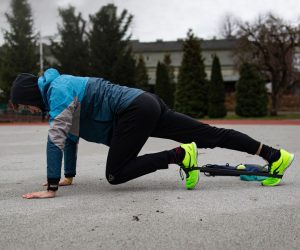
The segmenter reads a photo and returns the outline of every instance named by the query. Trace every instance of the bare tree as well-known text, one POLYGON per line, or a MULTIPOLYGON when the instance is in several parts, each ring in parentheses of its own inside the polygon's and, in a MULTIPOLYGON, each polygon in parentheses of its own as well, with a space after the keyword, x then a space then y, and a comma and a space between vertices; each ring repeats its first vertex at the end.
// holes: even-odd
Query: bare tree
POLYGON ((296 48, 299 46, 299 39, 300 31, 299 27, 293 26, 282 19, 270 13, 259 17, 256 21, 251 24, 247 22, 239 24, 239 37, 238 49, 239 61, 246 61, 255 64, 260 71, 265 75, 267 79, 271 81, 272 85, 272 92, 271 96, 272 101, 271 110, 271 115, 277 115, 280 104, 281 97, 286 88, 294 83, 297 72, 296 68, 294 66, 294 60, 296 48))
POLYGON ((232 14, 230 13, 226 13, 221 20, 220 25, 220 34, 222 38, 231 39, 236 38, 237 33, 239 29, 239 27, 240 19, 239 19, 232 14))

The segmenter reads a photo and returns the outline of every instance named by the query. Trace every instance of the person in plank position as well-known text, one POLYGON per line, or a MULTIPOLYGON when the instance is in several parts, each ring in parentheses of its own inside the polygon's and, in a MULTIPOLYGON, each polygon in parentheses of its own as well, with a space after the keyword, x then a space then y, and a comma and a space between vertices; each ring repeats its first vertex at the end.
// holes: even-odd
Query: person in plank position
MULTIPOLYGON (((184 114, 173 111, 157 96, 139 89, 117 85, 101 78, 61 75, 55 68, 50 68, 40 77, 25 73, 19 74, 13 83, 11 90, 11 101, 15 109, 22 107, 32 112, 48 112, 50 128, 48 133, 47 152, 47 191, 42 191, 25 194, 23 198, 54 198, 59 185, 70 185, 76 173, 77 150, 79 137, 91 142, 104 144, 109 147, 106 165, 106 177, 109 183, 114 185, 123 183, 161 169, 167 169, 169 164, 178 164, 186 174, 186 189, 195 189, 199 179, 199 171, 192 168, 197 166, 198 148, 212 148, 219 147, 259 155, 269 163, 269 174, 282 175, 293 161, 294 155, 282 149, 275 149, 254 139, 243 133, 231 129, 219 128, 200 122, 184 114), (149 137, 153 137, 169 139, 182 143, 176 148, 155 153, 137 156, 149 137), (64 156, 65 178, 60 183, 62 160, 64 156)), ((280 178, 270 177, 261 182, 263 186, 274 186, 282 182, 280 178)))

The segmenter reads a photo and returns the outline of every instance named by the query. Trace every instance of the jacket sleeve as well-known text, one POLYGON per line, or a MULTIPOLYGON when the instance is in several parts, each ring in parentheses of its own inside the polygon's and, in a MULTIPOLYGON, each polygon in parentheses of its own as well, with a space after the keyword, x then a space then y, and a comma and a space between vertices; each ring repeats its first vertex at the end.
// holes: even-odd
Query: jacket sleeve
POLYGON ((78 142, 75 141, 69 138, 67 138, 65 143, 64 152, 64 173, 65 177, 75 177, 76 173, 77 152, 78 150, 78 142))
MULTIPOLYGON (((63 153, 65 147, 67 136, 72 126, 73 118, 76 109, 78 105, 77 97, 72 97, 70 93, 65 90, 55 90, 51 92, 50 107, 50 113, 49 111, 50 118, 49 122, 50 124, 50 128, 48 133, 47 152, 47 170, 48 190, 56 190, 61 176, 61 168, 63 153)), ((77 163, 76 162, 73 158, 73 162, 77 163)), ((71 156, 74 157, 74 154, 71 156)))

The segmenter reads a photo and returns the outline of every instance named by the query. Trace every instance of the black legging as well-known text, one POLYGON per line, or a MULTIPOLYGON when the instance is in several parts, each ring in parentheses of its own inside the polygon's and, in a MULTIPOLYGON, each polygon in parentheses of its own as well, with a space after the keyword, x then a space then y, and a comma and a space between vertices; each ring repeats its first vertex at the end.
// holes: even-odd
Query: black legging
POLYGON ((148 93, 144 93, 138 97, 124 110, 117 115, 114 128, 107 160, 106 173, 106 177, 111 184, 119 184, 155 171, 159 169, 167 169, 169 163, 168 151, 166 151, 138 156, 138 154, 149 137, 155 137, 175 140, 181 143, 189 143, 193 141, 196 143, 198 148, 211 148, 218 147, 236 150, 251 154, 255 154, 259 147, 260 143, 247 135, 234 130, 214 127, 200 122, 190 117, 172 110, 168 108, 160 98, 155 95, 148 93))

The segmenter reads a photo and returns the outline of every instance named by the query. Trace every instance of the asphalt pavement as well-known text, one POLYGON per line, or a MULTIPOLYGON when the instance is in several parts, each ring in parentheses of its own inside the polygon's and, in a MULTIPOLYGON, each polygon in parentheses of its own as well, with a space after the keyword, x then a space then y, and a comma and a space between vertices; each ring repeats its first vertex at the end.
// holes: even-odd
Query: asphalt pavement
MULTIPOLYGON (((184 182, 181 181, 177 165, 170 165, 169 170, 162 170, 121 185, 113 186, 105 180, 105 165, 108 148, 102 145, 93 144, 81 140, 79 145, 77 175, 72 186, 60 188, 55 199, 27 200, 21 197, 24 193, 42 190, 46 177, 46 156, 47 126, 0 126, 0 249, 116 249, 231 249, 279 249, 300 249, 300 126, 276 125, 226 125, 218 124, 217 126, 231 128, 247 133, 258 140, 275 147, 282 147, 296 154, 293 165, 288 169, 281 185, 276 187, 262 187, 259 182, 245 182, 236 177, 207 177, 201 174, 200 181, 196 189, 191 191, 185 190, 184 182)), ((229 163, 233 164, 246 163, 265 164, 259 157, 224 149, 199 149, 199 165, 210 163, 229 163)), ((173 148, 179 144, 173 141, 150 138, 140 154, 156 152, 173 148)))

